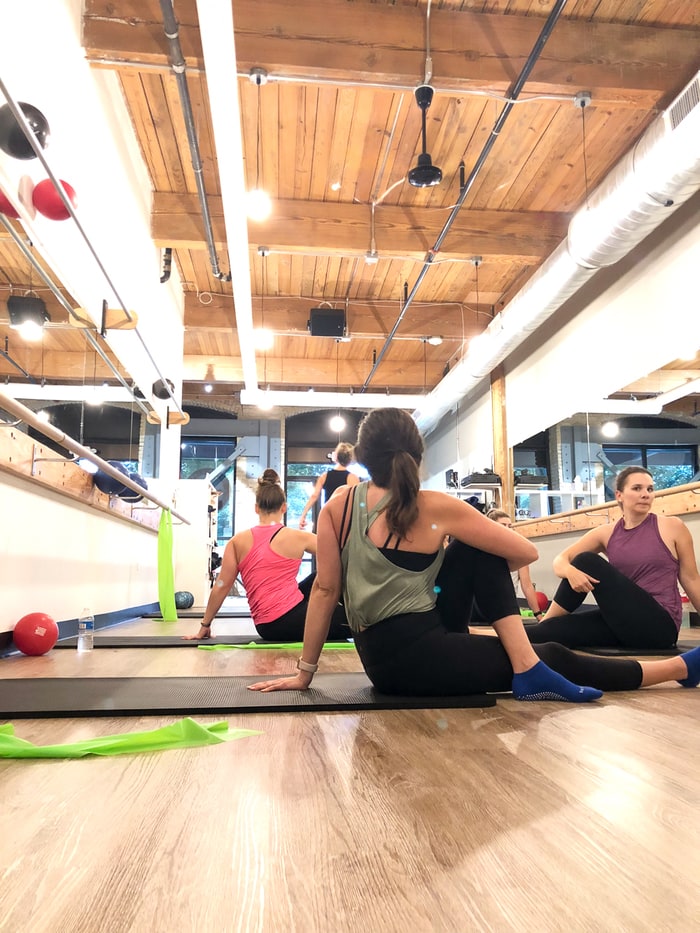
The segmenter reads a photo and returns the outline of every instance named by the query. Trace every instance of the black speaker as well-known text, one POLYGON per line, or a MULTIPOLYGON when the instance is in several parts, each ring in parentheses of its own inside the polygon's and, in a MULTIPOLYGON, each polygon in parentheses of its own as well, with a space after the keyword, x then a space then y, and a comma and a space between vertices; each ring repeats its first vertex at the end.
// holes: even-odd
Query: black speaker
POLYGON ((11 325, 16 327, 28 320, 32 321, 43 327, 44 323, 50 321, 50 317, 47 311, 45 302, 40 298, 29 296, 10 296, 7 301, 7 307, 11 325))
POLYGON ((310 318, 308 322, 308 330, 312 336, 320 336, 341 338, 345 333, 345 314, 343 310, 330 309, 324 308, 312 308, 310 311, 310 318))

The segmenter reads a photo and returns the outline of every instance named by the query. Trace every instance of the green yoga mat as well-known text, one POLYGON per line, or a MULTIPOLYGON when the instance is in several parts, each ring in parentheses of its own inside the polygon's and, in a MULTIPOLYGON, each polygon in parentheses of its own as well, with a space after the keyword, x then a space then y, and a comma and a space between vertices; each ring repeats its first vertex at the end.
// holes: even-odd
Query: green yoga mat
POLYGON ((16 736, 11 722, 0 726, 0 758, 82 758, 89 755, 110 756, 178 748, 206 746, 262 734, 259 730, 231 729, 226 721, 204 726, 187 717, 178 722, 158 729, 105 736, 80 741, 73 743, 39 746, 16 736))

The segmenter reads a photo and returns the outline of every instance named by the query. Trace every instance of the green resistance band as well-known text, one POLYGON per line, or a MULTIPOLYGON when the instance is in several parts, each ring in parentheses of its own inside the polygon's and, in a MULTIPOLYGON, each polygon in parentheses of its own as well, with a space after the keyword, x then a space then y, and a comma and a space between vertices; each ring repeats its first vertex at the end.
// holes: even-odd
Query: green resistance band
POLYGON ((106 736, 65 744, 39 746, 15 736, 13 723, 0 725, 0 758, 82 758, 89 755, 110 756, 178 748, 207 746, 261 734, 258 730, 230 729, 226 721, 204 726, 189 718, 185 718, 178 722, 155 730, 106 736))
MULTIPOLYGON (((245 649, 285 649, 299 651, 303 648, 303 643, 272 643, 250 642, 245 644, 219 644, 213 645, 199 644, 198 648, 211 651, 218 650, 245 649)), ((338 643, 325 643, 322 650, 355 650, 355 643, 346 642, 338 643)))

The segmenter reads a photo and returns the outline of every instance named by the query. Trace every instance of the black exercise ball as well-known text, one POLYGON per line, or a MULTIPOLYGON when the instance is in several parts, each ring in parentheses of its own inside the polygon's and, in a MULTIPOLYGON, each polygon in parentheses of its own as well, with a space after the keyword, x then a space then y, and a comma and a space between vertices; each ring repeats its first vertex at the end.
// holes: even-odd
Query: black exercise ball
POLYGON ((170 395, 166 386, 165 383, 170 387, 170 391, 174 393, 174 384, 169 378, 164 380, 157 380, 153 383, 152 390, 154 396, 159 399, 164 400, 169 399, 170 395))
MULTIPOLYGON (((123 487, 123 491, 118 494, 119 498, 129 502, 137 502, 142 501, 143 497, 135 491, 127 487, 123 487)), ((148 489, 147 481, 138 473, 134 471, 132 471, 128 473, 128 477, 143 488, 148 489)))
MULTIPOLYGON (((30 160, 36 158, 36 154, 7 103, 0 108, 0 148, 11 157, 22 160, 30 160)), ((49 125, 44 115, 33 105, 23 102, 18 102, 18 106, 22 111, 37 141, 43 150, 48 143, 50 134, 49 125)))
MULTIPOLYGON (((94 475, 94 480, 95 484, 100 491, 111 496, 120 496, 125 492, 132 492, 116 479, 99 469, 94 475)), ((120 461, 110 460, 109 465, 113 467, 127 477, 129 474, 126 468, 120 461)))
POLYGON ((191 608, 194 603, 194 597, 192 593, 188 591, 177 591, 175 594, 175 604, 177 609, 185 610, 191 608))

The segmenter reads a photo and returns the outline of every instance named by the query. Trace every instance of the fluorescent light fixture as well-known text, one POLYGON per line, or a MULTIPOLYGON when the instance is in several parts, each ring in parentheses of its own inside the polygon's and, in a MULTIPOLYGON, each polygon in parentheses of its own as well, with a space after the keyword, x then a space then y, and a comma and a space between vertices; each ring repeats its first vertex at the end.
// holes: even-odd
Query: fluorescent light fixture
POLYGON ((231 270, 236 321, 241 353, 244 384, 247 390, 256 390, 258 386, 254 345, 248 232, 246 214, 239 208, 246 198, 241 130, 241 119, 238 88, 238 70, 234 38, 233 5, 230 0, 197 0, 199 30, 207 79, 207 88, 211 112, 223 211, 231 270))
POLYGON ((258 389, 254 392, 243 388, 240 399, 241 404, 261 407, 261 397, 265 396, 270 405, 285 407, 346 409, 357 410, 366 410, 389 407, 411 410, 416 408, 426 400, 424 395, 393 395, 387 396, 385 392, 377 393, 341 393, 317 391, 269 390, 258 389))
MULTIPOLYGON (((91 385, 64 385, 9 383, 2 386, 3 391, 13 398, 19 400, 60 401, 78 402, 87 401, 89 396, 93 397, 95 387, 91 385)), ((103 402, 133 402, 134 397, 128 389, 122 386, 100 386, 99 391, 103 402)))

